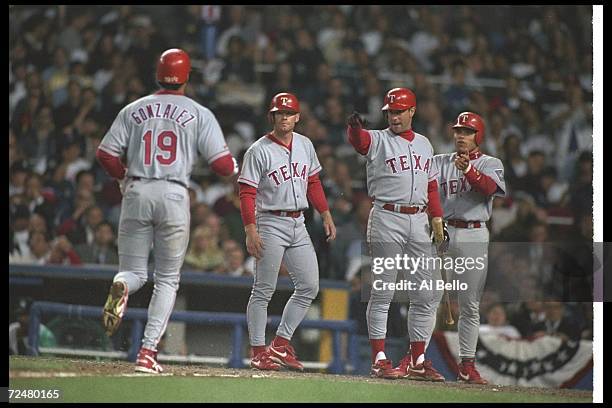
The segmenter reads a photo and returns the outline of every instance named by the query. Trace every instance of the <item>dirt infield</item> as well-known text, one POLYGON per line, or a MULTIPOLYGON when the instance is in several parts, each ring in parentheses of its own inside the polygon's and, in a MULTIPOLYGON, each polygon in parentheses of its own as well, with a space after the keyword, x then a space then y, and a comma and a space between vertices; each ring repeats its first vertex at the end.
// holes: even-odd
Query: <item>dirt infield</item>
MULTIPOLYGON (((133 369, 133 363, 116 360, 92 360, 76 358, 44 357, 11 357, 9 364, 9 378, 44 378, 67 377, 87 377, 92 376, 109 377, 146 376, 146 374, 135 373, 133 369)), ((301 378, 320 379, 326 381, 356 382, 376 384, 403 383, 415 385, 416 381, 400 379, 392 380, 374 379, 362 376, 340 375, 327 374, 318 372, 295 372, 291 371, 265 372, 249 369, 235 369, 197 364, 190 365, 166 364, 164 375, 180 377, 253 378, 277 378, 282 379, 301 378)), ((494 391, 513 392, 532 395, 546 395, 558 397, 569 400, 576 398, 592 398, 592 392, 580 390, 491 385, 471 385, 450 381, 445 383, 436 383, 418 382, 419 386, 439 388, 444 387, 451 389, 472 389, 476 392, 483 391, 494 391)))

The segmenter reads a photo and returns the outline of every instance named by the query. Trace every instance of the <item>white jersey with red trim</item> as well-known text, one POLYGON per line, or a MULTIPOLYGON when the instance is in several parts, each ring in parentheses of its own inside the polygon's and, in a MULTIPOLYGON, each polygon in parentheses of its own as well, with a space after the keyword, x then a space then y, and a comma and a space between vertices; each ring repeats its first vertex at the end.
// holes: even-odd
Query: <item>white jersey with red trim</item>
POLYGON ((455 219, 465 221, 488 221, 491 216, 494 196, 504 197, 506 193, 506 187, 504 177, 504 168, 502 162, 497 158, 480 153, 476 158, 470 160, 470 164, 483 174, 491 177, 498 187, 493 195, 486 197, 472 187, 461 170, 454 165, 457 153, 447 153, 433 156, 434 163, 439 172, 438 180, 441 203, 445 219, 455 219))
POLYGON ((262 137, 253 144, 244 155, 242 170, 237 182, 257 188, 256 203, 256 211, 282 210, 293 211, 302 210, 308 208, 307 191, 309 177, 316 174, 322 169, 312 142, 308 138, 294 131, 290 148, 284 145, 269 134, 262 137))
POLYGON ((100 148, 111 155, 121 157, 125 155, 127 166, 127 176, 151 179, 164 179, 178 181, 185 185, 189 184, 190 175, 198 153, 210 164, 217 159, 229 153, 220 125, 213 113, 190 98, 173 92, 161 91, 155 94, 140 98, 122 109, 101 142, 100 148))
POLYGON ((432 157, 434 152, 432 145, 426 137, 415 132, 412 142, 388 129, 382 130, 368 130, 371 136, 371 144, 366 155, 367 161, 367 183, 369 196, 378 201, 389 203, 419 206, 425 206, 428 202, 428 182, 437 178, 437 170, 433 165, 432 157))

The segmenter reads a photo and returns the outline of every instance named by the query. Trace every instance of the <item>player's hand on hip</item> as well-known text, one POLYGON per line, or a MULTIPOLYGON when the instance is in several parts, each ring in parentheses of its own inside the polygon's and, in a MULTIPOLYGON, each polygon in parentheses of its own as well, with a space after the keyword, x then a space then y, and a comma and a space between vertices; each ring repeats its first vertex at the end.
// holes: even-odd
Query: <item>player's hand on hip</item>
POLYGON ((330 211, 329 210, 321 214, 323 219, 323 224, 326 236, 326 241, 329 242, 336 239, 336 228, 331 215, 330 211))
POLYGON ((347 125, 353 128, 362 128, 366 126, 366 122, 364 118, 356 111, 352 111, 354 112, 347 118, 347 125))
POLYGON ((258 260, 262 257, 264 248, 263 243, 260 236, 255 228, 254 223, 248 226, 253 226, 253 228, 246 228, 246 244, 248 253, 253 256, 258 260))

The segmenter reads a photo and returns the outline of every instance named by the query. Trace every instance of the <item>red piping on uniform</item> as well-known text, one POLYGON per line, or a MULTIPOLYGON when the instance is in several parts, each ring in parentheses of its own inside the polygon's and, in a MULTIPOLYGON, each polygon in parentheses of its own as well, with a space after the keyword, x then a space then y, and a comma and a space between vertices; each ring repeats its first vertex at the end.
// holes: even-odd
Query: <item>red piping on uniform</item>
POLYGON ((399 134, 399 136, 410 142, 411 142, 414 140, 415 136, 415 134, 413 130, 408 130, 399 134))
POLYGON ((184 97, 184 92, 177 90, 163 89, 158 91, 153 95, 163 95, 167 94, 178 95, 183 95, 184 97))
POLYGON ((292 149, 292 145, 293 137, 291 140, 289 144, 287 145, 284 144, 271 133, 268 133, 267 136, 269 139, 287 149, 290 150, 292 149))

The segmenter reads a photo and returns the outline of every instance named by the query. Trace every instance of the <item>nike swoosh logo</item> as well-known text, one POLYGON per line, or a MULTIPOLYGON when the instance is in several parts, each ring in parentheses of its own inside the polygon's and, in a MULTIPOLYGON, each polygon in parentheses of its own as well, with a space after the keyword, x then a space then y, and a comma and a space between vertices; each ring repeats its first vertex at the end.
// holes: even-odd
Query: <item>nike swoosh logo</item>
POLYGON ((469 375, 464 375, 463 373, 459 372, 459 376, 465 381, 468 381, 469 379, 469 375))
POLYGON ((272 351, 279 356, 284 358, 285 357, 287 356, 287 352, 281 353, 277 351, 273 348, 271 348, 272 351))
POLYGON ((419 370, 413 369, 415 368, 410 368, 410 371, 416 373, 420 374, 424 374, 425 373, 425 369, 424 368, 419 370))

